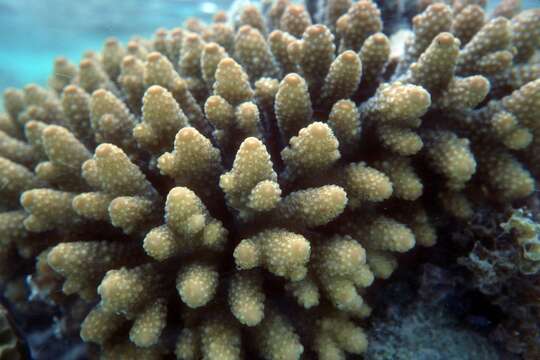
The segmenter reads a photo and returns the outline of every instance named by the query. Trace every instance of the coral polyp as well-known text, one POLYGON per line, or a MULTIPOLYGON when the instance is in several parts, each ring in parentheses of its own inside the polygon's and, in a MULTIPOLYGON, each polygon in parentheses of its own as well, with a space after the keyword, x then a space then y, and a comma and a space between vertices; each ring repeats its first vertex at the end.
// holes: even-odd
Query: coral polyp
POLYGON ((78 67, 59 57, 47 88, 33 84, 4 92, 6 114, 0 114, 0 172, 2 211, 0 215, 0 271, 7 284, 31 273, 38 292, 64 309, 83 303, 89 311, 80 324, 81 339, 98 345, 103 359, 156 359, 168 356, 184 359, 343 359, 349 354, 362 354, 369 344, 363 327, 371 313, 370 287, 375 280, 387 279, 398 267, 399 255, 419 246, 429 247, 437 243, 437 216, 469 219, 477 206, 505 206, 529 197, 538 185, 540 144, 539 11, 498 8, 499 15, 489 18, 475 1, 433 2, 412 19, 413 30, 401 56, 393 56, 378 5, 370 0, 351 1, 329 0, 314 8, 278 0, 259 8, 248 4, 230 18, 220 12, 209 25, 191 19, 184 28, 159 29, 152 39, 135 38, 126 45, 109 38, 100 52, 87 52, 78 67))

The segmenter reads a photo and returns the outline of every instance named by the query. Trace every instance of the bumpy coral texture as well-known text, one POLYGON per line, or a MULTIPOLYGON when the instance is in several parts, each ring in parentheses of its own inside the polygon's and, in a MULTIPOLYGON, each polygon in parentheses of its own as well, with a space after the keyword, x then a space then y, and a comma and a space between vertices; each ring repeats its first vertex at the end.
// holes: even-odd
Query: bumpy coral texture
MULTIPOLYGON (((210 25, 191 19, 184 28, 159 29, 152 39, 135 38, 126 45, 110 38, 100 52, 87 52, 78 67, 58 58, 48 89, 31 83, 23 89, 7 89, 4 95, 6 113, 0 115, 0 264, 3 278, 10 281, 15 264, 41 259, 37 272, 56 271, 63 293, 95 304, 80 326, 82 340, 99 344, 104 359, 157 359, 169 354, 181 359, 248 359, 287 360, 314 355, 321 359, 340 359, 366 351, 367 341, 362 324, 370 314, 369 287, 377 279, 387 279, 397 267, 399 254, 436 243, 438 226, 432 220, 443 208, 449 216, 467 220, 479 203, 494 202, 504 205, 526 198, 535 191, 540 145, 539 10, 520 12, 499 8, 505 16, 488 17, 476 2, 455 2, 453 9, 437 1, 412 18, 413 33, 401 58, 390 58, 390 46, 377 5, 370 0, 352 1, 327 0, 320 9, 277 0, 261 9, 249 4, 230 20, 221 12, 210 25)), ((537 244, 531 244, 530 257, 538 253, 537 244)))

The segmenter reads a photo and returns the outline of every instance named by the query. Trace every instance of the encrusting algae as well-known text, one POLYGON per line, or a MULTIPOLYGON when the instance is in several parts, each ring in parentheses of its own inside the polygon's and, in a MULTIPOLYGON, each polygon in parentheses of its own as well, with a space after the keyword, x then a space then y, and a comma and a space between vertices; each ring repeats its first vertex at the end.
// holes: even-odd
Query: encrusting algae
POLYGON ((152 39, 135 38, 126 45, 109 38, 101 52, 87 52, 78 67, 63 58, 56 60, 48 89, 34 84, 4 91, 5 114, 0 114, 0 198, 0 261, 3 280, 9 282, 21 275, 7 264, 26 263, 23 272, 56 272, 48 287, 60 286, 64 294, 93 305, 80 327, 82 340, 100 345, 102 359, 156 359, 173 354, 179 359, 225 360, 260 357, 269 360, 311 358, 331 360, 365 352, 368 338, 361 326, 370 313, 369 286, 377 279, 387 279, 398 266, 398 255, 417 246, 434 246, 438 228, 432 219, 444 209, 450 216, 467 220, 479 203, 509 204, 533 194, 540 171, 540 114, 539 9, 520 12, 506 4, 490 19, 476 1, 432 2, 412 19, 413 31, 400 58, 393 57, 377 4, 370 0, 351 1, 327 0, 317 10, 280 0, 262 6, 246 5, 230 22, 221 11, 210 25, 191 19, 184 28, 159 29, 152 39), (31 265, 38 256, 41 261, 36 271, 31 265))

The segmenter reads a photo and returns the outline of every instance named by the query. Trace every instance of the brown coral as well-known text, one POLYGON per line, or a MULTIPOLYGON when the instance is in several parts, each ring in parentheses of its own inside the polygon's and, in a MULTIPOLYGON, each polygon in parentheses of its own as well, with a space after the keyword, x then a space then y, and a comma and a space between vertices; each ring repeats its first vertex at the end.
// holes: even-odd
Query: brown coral
POLYGON ((241 359, 258 355, 266 359, 295 359, 312 352, 325 360, 364 352, 368 343, 359 322, 371 312, 365 296, 374 279, 387 279, 397 267, 399 254, 420 246, 434 246, 438 232, 428 203, 439 202, 449 215, 467 220, 477 203, 494 200, 508 205, 533 193, 539 166, 524 154, 538 148, 539 85, 534 68, 511 68, 514 61, 535 61, 524 31, 539 28, 536 12, 464 26, 467 18, 482 13, 477 7, 451 8, 437 2, 413 19, 414 35, 401 59, 389 61, 389 39, 383 34, 380 10, 372 0, 328 2, 320 25, 305 8, 278 0, 266 13, 251 5, 243 10, 232 28, 220 14, 210 26, 191 19, 183 29, 159 30, 152 40, 131 41, 126 47, 112 39, 107 41, 101 55, 88 55, 77 69, 60 58, 55 66, 70 72, 70 82, 52 77, 49 90, 32 84, 23 90, 10 89, 5 92, 6 113, 0 116, 0 180, 4 212, 0 214, 0 256, 31 257, 46 249, 47 264, 65 279, 62 291, 89 300, 100 300, 81 324, 81 338, 100 345, 104 358, 155 358, 174 353, 180 359, 241 359), (170 333, 178 339, 174 350, 166 339, 170 333))

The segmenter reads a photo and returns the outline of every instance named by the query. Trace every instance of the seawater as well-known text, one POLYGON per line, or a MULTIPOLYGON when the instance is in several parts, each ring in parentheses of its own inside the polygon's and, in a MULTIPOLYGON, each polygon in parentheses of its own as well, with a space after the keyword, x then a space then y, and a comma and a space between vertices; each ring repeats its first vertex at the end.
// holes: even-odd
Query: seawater
MULTIPOLYGON (((63 55, 76 64, 85 50, 101 50, 105 38, 113 36, 126 43, 134 34, 149 37, 159 27, 171 28, 179 26, 188 18, 193 16, 209 21, 216 10, 227 10, 236 1, 230 0, 216 0, 212 1, 196 0, 126 0, 111 2, 107 0, 85 0, 81 1, 61 0, 0 0, 0 94, 8 87, 22 87, 29 83, 46 85, 55 56, 63 55)), ((540 7, 540 0, 523 0, 523 9, 540 7)), ((500 0, 489 0, 487 9, 489 14, 500 0)))

